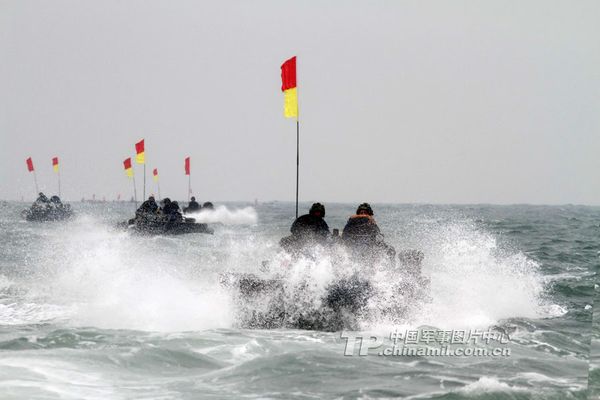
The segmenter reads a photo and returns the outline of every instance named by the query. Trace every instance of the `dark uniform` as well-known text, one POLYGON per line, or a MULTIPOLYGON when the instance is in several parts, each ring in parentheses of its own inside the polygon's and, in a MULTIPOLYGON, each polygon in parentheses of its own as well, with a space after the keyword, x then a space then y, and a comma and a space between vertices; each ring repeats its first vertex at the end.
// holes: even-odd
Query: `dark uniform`
POLYGON ((149 196, 148 200, 144 201, 138 209, 137 212, 140 213, 144 213, 151 214, 156 213, 159 207, 158 206, 153 196, 149 196))
POLYGON ((33 204, 31 208, 32 213, 41 214, 46 213, 50 208, 50 202, 49 200, 44 193, 40 192, 38 197, 33 204))
POLYGON ((315 202, 312 206, 308 214, 298 217, 293 223, 290 230, 292 235, 284 238, 280 241, 280 245, 288 252, 295 252, 310 245, 319 244, 323 245, 328 243, 330 235, 329 227, 323 218, 325 215, 325 209, 323 205, 315 202))
POLYGON ((41 192, 40 191, 38 198, 36 199, 36 203, 43 204, 48 203, 49 201, 49 200, 45 194, 41 192))
POLYGON ((318 241, 324 241, 330 234, 328 225, 322 217, 308 214, 299 217, 295 220, 290 229, 293 236, 307 236, 318 241))
POLYGON ((356 215, 351 216, 343 230, 342 236, 342 240, 354 255, 359 258, 368 263, 376 261, 379 255, 383 254, 388 257, 391 263, 395 265, 395 249, 383 241, 383 236, 373 217, 373 211, 371 207, 368 203, 363 203, 357 208, 356 215))
POLYGON ((346 243, 352 245, 373 245, 377 240, 380 233, 380 229, 371 215, 354 215, 349 218, 342 232, 342 240, 346 243))
POLYGON ((165 198, 162 202, 162 206, 161 211, 164 215, 168 215, 172 213, 174 208, 172 203, 170 199, 169 198, 165 198))
POLYGON ((196 201, 195 197, 191 197, 191 200, 186 208, 183 209, 184 213, 190 213, 197 212, 201 210, 201 207, 199 203, 197 202, 196 201))
POLYGON ((171 204, 169 216, 169 222, 179 222, 183 220, 183 216, 182 215, 181 210, 177 201, 172 201, 171 204))

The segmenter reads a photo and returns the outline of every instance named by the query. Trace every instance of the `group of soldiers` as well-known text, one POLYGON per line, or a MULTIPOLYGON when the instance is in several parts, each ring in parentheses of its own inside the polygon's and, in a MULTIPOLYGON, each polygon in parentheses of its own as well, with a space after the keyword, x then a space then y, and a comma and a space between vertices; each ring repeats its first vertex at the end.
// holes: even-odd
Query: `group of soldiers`
POLYGON ((153 196, 149 196, 148 200, 144 201, 136 211, 136 219, 140 222, 155 222, 159 221, 172 222, 179 222, 183 221, 183 214, 194 213, 203 210, 211 210, 215 208, 211 202, 205 202, 202 206, 196 201, 195 197, 191 197, 187 207, 181 209, 177 201, 172 201, 168 198, 164 198, 160 203, 160 207, 153 196))
POLYGON ((48 199, 46 195, 42 192, 38 193, 38 197, 32 205, 31 210, 32 212, 45 213, 64 209, 64 206, 59 197, 55 195, 48 199))
MULTIPOLYGON (((285 237, 279 242, 282 248, 293 254, 303 253, 316 245, 329 246, 336 244, 345 245, 356 256, 361 257, 372 256, 378 254, 394 259, 396 253, 394 248, 383 241, 383 236, 374 218, 373 208, 367 203, 363 203, 358 206, 354 215, 350 216, 340 236, 339 232, 336 228, 331 232, 325 218, 325 206, 320 203, 314 203, 308 213, 297 218, 291 226, 291 236, 285 237)), ((184 214, 196 213, 202 210, 214 210, 213 204, 209 202, 200 205, 193 196, 185 209, 181 209, 178 202, 165 198, 158 204, 152 195, 137 208, 135 220, 139 223, 174 223, 184 221, 184 214)))
POLYGON ((69 204, 63 204, 58 196, 53 196, 49 199, 43 192, 39 192, 38 197, 29 209, 22 212, 22 216, 29 221, 42 221, 61 220, 72 217, 73 214, 69 204))
POLYGON ((384 255, 392 260, 395 258, 395 249, 383 241, 383 236, 373 216, 373 210, 369 203, 363 203, 358 206, 355 214, 349 217, 340 237, 339 232, 336 228, 331 233, 328 225, 324 219, 325 215, 325 207, 320 203, 314 203, 308 213, 297 218, 291 226, 292 235, 282 239, 280 243, 285 250, 291 253, 297 253, 316 245, 328 246, 334 244, 342 244, 349 248, 354 255, 361 257, 371 256, 375 253, 384 255))

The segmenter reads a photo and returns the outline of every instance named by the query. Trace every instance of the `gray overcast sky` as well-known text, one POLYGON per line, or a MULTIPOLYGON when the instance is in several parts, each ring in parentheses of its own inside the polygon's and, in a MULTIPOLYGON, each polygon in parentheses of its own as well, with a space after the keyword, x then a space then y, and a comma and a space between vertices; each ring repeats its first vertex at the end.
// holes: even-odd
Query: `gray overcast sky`
MULTIPOLYGON (((26 172, 25 157, 33 156, 41 188, 52 193, 56 185, 51 166, 51 156, 60 156, 65 198, 131 196, 131 184, 125 176, 121 161, 134 153, 134 142, 145 137, 148 166, 148 192, 153 191, 150 169, 159 167, 163 197, 186 198, 187 180, 183 172, 183 157, 192 156, 192 187, 200 200, 293 200, 295 187, 295 122, 284 118, 279 66, 285 59, 297 54, 301 123, 301 200, 454 203, 600 203, 600 1, 304 1, 56 1, 0 0, 0 199, 33 198, 32 177, 26 172)), ((135 171, 141 191, 141 169, 135 171)))

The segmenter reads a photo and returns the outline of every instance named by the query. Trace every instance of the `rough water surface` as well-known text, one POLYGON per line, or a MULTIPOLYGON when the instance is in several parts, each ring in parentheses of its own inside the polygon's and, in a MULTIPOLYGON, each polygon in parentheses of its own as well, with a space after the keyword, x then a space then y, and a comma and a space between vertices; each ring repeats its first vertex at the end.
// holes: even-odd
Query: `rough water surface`
MULTIPOLYGON (((0 203, 0 399, 197 399, 282 398, 305 399, 335 398, 494 399, 579 399, 600 397, 600 344, 598 332, 598 291, 594 290, 599 266, 600 208, 581 206, 492 206, 374 205, 377 220, 387 240, 399 250, 416 249, 424 251, 423 273, 430 281, 428 299, 412 305, 401 320, 364 320, 358 335, 389 338, 390 333, 429 329, 452 331, 492 330, 508 334, 509 357, 380 356, 375 348, 367 356, 345 355, 346 341, 340 333, 291 329, 247 329, 240 325, 239 309, 231 289, 219 284, 222 272, 259 273, 263 260, 279 260, 278 240, 287 234, 293 213, 293 203, 244 204, 232 202, 201 218, 215 228, 215 235, 192 234, 174 237, 143 237, 115 229, 115 224, 132 216, 132 203, 72 204, 77 216, 70 222, 32 223, 20 219, 23 203, 0 203)), ((332 279, 327 266, 317 261, 310 266, 275 264, 275 268, 287 268, 318 290, 332 279)), ((326 204, 329 227, 341 229, 356 205, 326 204)), ((383 294, 394 277, 373 275, 373 285, 383 294)), ((314 302, 315 290, 297 292, 294 301, 314 302)))

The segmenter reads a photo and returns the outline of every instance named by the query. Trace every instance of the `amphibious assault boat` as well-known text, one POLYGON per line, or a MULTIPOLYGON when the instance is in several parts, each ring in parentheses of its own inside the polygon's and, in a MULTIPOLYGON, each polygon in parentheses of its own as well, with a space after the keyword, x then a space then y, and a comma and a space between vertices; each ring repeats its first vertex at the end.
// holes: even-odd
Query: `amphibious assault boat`
POLYGON ((119 227, 137 233, 147 235, 176 235, 192 233, 214 234, 214 230, 203 223, 196 223, 194 218, 184 218, 180 220, 169 220, 165 218, 158 217, 154 218, 144 218, 136 217, 120 224, 119 227))
POLYGON ((355 265, 350 267, 347 259, 331 258, 333 266, 333 276, 323 288, 309 276, 305 279, 298 279, 297 273, 288 274, 289 266, 283 263, 277 269, 281 271, 271 275, 269 262, 264 262, 261 274, 238 274, 230 273, 221 275, 221 284, 234 292, 234 301, 237 306, 238 319, 243 327, 266 329, 281 328, 304 329, 326 331, 336 331, 344 329, 360 329, 361 323, 382 317, 395 322, 405 317, 411 307, 427 299, 429 280, 421 275, 421 264, 424 257, 423 252, 416 250, 406 250, 398 253, 398 263, 390 263, 384 257, 379 265, 355 265))
POLYGON ((21 212, 21 216, 28 221, 42 222, 66 220, 72 218, 74 214, 69 204, 61 204, 59 205, 49 204, 44 206, 35 205, 28 209, 21 212))

